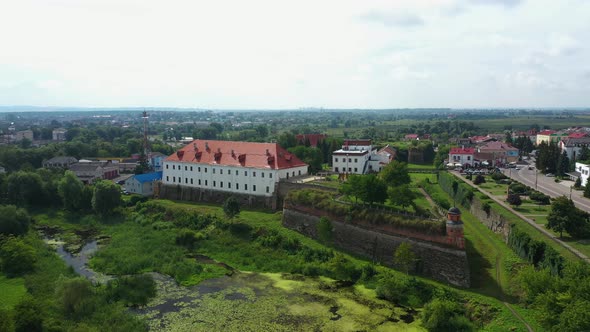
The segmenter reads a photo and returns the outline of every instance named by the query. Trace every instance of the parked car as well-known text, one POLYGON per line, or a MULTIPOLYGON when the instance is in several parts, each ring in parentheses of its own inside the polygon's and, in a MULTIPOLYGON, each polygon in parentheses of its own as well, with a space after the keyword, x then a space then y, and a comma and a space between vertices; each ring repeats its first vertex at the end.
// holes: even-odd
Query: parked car
POLYGON ((533 170, 533 166, 529 166, 528 169, 529 170, 533 170))
POLYGON ((554 177, 556 176, 552 173, 548 173, 544 175, 547 177, 554 177))

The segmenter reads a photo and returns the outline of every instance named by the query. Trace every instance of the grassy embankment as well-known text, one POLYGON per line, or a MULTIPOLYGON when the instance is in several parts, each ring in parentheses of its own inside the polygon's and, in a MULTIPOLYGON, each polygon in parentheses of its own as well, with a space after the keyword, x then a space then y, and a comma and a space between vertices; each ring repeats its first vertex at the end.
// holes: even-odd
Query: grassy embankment
POLYGON ((8 278, 0 274, 0 288, 2 291, 2 296, 0 296, 0 309, 12 309, 22 298, 26 293, 26 289, 24 285, 24 279, 16 277, 17 278, 8 278))

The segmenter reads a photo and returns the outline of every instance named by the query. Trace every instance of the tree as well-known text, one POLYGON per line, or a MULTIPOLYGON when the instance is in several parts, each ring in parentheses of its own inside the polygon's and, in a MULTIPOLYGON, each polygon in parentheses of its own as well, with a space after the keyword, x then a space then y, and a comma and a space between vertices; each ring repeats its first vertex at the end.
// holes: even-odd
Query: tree
POLYGON ((122 301, 127 306, 141 306, 146 305, 150 298, 154 297, 156 294, 156 285, 152 277, 146 274, 140 274, 142 275, 130 276, 124 276, 111 281, 107 285, 106 290, 107 296, 110 301, 122 301))
POLYGON ((414 263, 416 258, 414 253, 413 253, 411 244, 407 242, 402 242, 396 249, 394 253, 394 263, 402 268, 402 269, 407 275, 410 269, 414 263))
POLYGON ((77 177, 74 173, 70 171, 66 171, 63 177, 58 184, 58 193, 62 200, 64 206, 67 210, 74 211, 78 210, 81 206, 81 202, 83 195, 84 185, 77 177))
POLYGON ((385 182, 380 178, 373 174, 369 174, 362 177, 361 182, 360 198, 365 202, 371 205, 374 203, 383 203, 387 198, 387 186, 385 182))
POLYGON ((37 173, 31 172, 20 171, 15 173, 10 174, 7 179, 7 194, 9 202, 13 203, 19 206, 26 205, 39 205, 44 202, 45 194, 41 177, 37 173))
POLYGON ((39 332, 43 331, 43 311, 41 305, 37 303, 35 299, 27 295, 20 303, 16 305, 14 310, 15 324, 15 332, 39 332))
POLYGON ((403 185, 395 187, 389 187, 387 191, 388 196, 391 203, 395 205, 401 206, 403 209, 410 206, 414 206, 414 199, 416 198, 416 194, 410 189, 408 185, 403 185))
POLYGON ((408 171, 407 164, 403 162, 401 162, 394 160, 387 165, 381 172, 381 178, 385 181, 388 186, 397 186, 405 184, 409 184, 411 181, 408 171))
POLYGON ((0 247, 0 267, 5 274, 9 276, 19 276, 34 270, 36 259, 34 248, 25 243, 21 238, 9 237, 5 239, 0 247))
POLYGON ((560 234, 565 230, 573 237, 581 238, 590 235, 590 223, 588 220, 588 214, 576 208, 573 201, 562 195, 554 200, 551 206, 551 210, 547 218, 548 222, 546 227, 560 232, 560 234))
POLYGON ((364 189, 362 185, 362 176, 358 175, 350 175, 345 183, 341 187, 340 189, 343 194, 349 197, 353 196, 355 199, 355 204, 362 194, 362 190, 364 189))
POLYGON ((569 170, 570 161, 565 150, 563 153, 559 155, 558 161, 557 163, 557 167, 556 171, 558 176, 564 176, 569 170))
POLYGON ((586 185, 584 189, 583 196, 587 198, 590 198, 590 181, 587 181, 586 185))
POLYGON ((14 235, 16 236, 25 234, 28 230, 30 222, 30 218, 26 210, 18 208, 12 204, 7 206, 0 206, 0 235, 14 235))
POLYGON ((583 145, 581 149, 576 160, 582 161, 586 161, 590 159, 590 150, 587 146, 583 145))
POLYGON ((112 214, 114 210, 122 204, 120 188, 115 184, 110 181, 99 180, 101 181, 96 182, 94 186, 94 190, 92 200, 92 207, 94 211, 98 214, 103 215, 108 215, 112 214))
POLYGON ((317 225, 318 238, 319 238, 321 242, 326 243, 327 243, 331 242, 332 238, 333 227, 331 222, 328 218, 324 217, 321 217, 317 225))
POLYGON ((240 213, 240 205, 238 201, 234 196, 229 196, 225 201, 223 205, 223 210, 225 214, 228 218, 232 219, 240 213))

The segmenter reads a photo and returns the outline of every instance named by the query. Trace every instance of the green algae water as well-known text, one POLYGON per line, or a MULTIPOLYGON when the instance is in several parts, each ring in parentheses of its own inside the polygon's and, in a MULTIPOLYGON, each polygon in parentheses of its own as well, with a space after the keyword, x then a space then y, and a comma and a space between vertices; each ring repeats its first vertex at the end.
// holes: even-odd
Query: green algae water
POLYGON ((207 280, 194 287, 179 287, 172 278, 158 273, 151 273, 158 286, 158 295, 144 308, 135 310, 135 313, 145 318, 151 331, 425 331, 421 327, 415 311, 395 306, 391 303, 376 298, 375 292, 362 286, 340 287, 336 281, 325 278, 309 278, 285 274, 237 272, 231 276, 207 280))

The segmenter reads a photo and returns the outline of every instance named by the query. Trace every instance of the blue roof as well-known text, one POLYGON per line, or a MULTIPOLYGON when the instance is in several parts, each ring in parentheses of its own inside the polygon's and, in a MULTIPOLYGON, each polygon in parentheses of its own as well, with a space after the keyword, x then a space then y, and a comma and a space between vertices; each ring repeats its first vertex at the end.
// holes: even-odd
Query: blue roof
POLYGON ((157 172, 150 173, 135 175, 134 177, 138 182, 143 183, 147 182, 151 182, 162 179, 162 171, 157 172))

